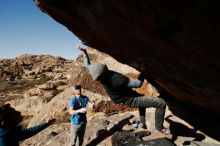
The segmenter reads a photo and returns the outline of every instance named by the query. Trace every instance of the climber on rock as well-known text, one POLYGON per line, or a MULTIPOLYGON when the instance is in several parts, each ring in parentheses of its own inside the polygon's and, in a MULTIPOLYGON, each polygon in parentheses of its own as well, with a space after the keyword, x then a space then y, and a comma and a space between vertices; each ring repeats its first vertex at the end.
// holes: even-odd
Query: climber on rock
POLYGON ((93 81, 99 81, 104 87, 108 95, 114 103, 121 103, 126 105, 130 107, 134 107, 139 109, 140 123, 140 127, 147 129, 145 118, 146 107, 147 108, 153 107, 156 108, 155 117, 155 126, 156 130, 164 134, 170 134, 170 130, 163 127, 164 118, 165 114, 166 106, 166 102, 161 98, 146 96, 144 96, 131 89, 134 88, 138 88, 142 86, 144 78, 140 76, 140 79, 131 79, 117 72, 108 69, 106 65, 105 64, 97 63, 91 64, 90 61, 89 57, 86 50, 80 47, 77 48, 82 52, 84 60, 84 64, 85 66, 89 71, 92 77, 93 81))

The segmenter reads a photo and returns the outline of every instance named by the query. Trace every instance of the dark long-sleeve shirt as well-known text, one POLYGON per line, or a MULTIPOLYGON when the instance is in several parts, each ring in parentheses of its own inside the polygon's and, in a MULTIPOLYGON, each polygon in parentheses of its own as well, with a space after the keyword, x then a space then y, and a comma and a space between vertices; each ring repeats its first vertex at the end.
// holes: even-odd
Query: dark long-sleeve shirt
POLYGON ((50 124, 46 123, 45 123, 29 128, 23 128, 25 129, 18 128, 10 129, 0 128, 0 146, 19 146, 19 141, 29 138, 36 134, 47 127, 50 124))
POLYGON ((109 70, 106 74, 104 78, 100 81, 104 87, 107 93, 113 102, 118 103, 120 103, 129 104, 132 99, 132 97, 140 96, 141 95, 134 91, 133 91, 131 87, 128 87, 129 80, 130 79, 125 76, 117 72, 111 71, 109 70))

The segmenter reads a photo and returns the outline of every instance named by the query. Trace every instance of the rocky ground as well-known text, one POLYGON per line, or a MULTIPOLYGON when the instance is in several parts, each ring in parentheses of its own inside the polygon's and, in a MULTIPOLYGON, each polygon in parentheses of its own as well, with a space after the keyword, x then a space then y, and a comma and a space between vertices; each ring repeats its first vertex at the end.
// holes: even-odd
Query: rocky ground
MULTIPOLYGON (((39 146, 64 146, 69 144, 69 137, 70 127, 68 109, 68 102, 73 93, 70 86, 77 83, 82 85, 84 94, 95 101, 96 106, 96 110, 92 111, 88 109, 87 118, 88 116, 87 132, 86 130, 84 145, 88 145, 111 146, 111 136, 117 131, 123 130, 142 131, 145 129, 135 128, 128 122, 132 119, 138 120, 138 114, 137 109, 131 108, 121 105, 112 103, 107 96, 102 86, 97 82, 93 82, 87 71, 82 64, 82 55, 75 60, 66 60, 62 58, 45 55, 38 56, 24 55, 13 59, 0 61, 0 73, 1 77, 0 88, 0 98, 1 104, 10 103, 16 109, 20 111, 25 118, 23 124, 29 127, 40 123, 47 120, 48 118, 53 117, 57 119, 56 123, 52 125, 33 137, 21 142, 22 146, 32 145, 39 146)), ((154 117, 155 109, 151 108, 147 109, 147 129, 152 135, 144 137, 144 140, 166 137, 173 141, 177 146, 181 146, 184 142, 192 140, 200 141, 208 143, 220 144, 220 138, 215 129, 216 123, 214 118, 209 118, 209 116, 200 114, 200 113, 192 110, 192 108, 186 106, 182 103, 174 99, 169 95, 165 93, 159 93, 157 89, 146 80, 142 87, 136 91, 145 95, 156 96, 162 96, 168 103, 165 119, 164 127, 168 127, 172 130, 170 135, 164 135, 154 130, 154 117), (208 123, 215 123, 211 125, 208 123)), ((130 77, 135 78, 139 75, 138 71, 126 65, 121 64, 109 56, 92 49, 88 49, 89 54, 93 62, 99 62, 107 64, 108 68, 119 72, 130 77)))

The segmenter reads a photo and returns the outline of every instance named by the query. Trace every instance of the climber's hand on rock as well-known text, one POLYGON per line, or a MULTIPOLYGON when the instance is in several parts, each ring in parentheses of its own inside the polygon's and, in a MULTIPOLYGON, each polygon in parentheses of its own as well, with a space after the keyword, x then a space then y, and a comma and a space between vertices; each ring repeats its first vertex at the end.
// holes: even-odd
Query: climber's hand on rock
POLYGON ((77 49, 82 52, 85 53, 86 51, 86 49, 82 48, 79 46, 77 46, 77 49))

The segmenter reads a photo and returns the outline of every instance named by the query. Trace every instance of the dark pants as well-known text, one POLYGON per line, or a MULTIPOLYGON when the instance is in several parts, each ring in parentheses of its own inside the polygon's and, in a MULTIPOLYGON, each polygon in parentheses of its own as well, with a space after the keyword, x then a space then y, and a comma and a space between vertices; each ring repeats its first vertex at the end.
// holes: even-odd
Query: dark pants
POLYGON ((71 129, 70 140, 71 146, 82 146, 84 140, 84 136, 86 128, 86 123, 84 123, 80 125, 71 125, 71 129))
POLYGON ((139 113, 141 122, 145 122, 145 118, 146 108, 148 108, 152 107, 156 108, 155 117, 155 126, 156 130, 160 130, 163 129, 163 125, 165 113, 166 107, 166 102, 161 98, 146 96, 139 96, 141 97, 137 97, 129 98, 128 102, 124 103, 126 104, 130 107, 134 107, 139 108, 139 113))

